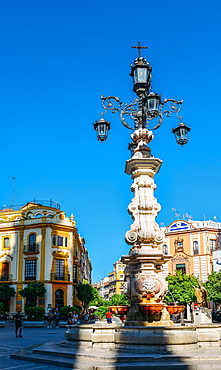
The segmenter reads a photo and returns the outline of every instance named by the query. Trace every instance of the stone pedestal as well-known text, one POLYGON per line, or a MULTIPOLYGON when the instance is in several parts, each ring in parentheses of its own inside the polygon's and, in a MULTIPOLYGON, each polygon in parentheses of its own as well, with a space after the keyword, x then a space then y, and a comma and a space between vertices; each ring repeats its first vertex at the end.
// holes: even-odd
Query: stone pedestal
POLYGON ((131 187, 134 197, 128 207, 128 212, 132 215, 133 223, 125 235, 125 239, 131 247, 129 254, 122 256, 122 261, 126 266, 125 273, 127 284, 127 294, 130 300, 131 307, 127 315, 126 325, 143 325, 145 326, 154 325, 158 326, 163 325, 173 325, 173 323, 168 315, 162 313, 163 307, 163 299, 167 290, 167 284, 164 278, 162 267, 172 256, 165 256, 162 251, 162 247, 164 239, 164 235, 155 219, 161 208, 154 195, 156 185, 154 181, 154 177, 161 167, 162 161, 151 156, 148 144, 153 138, 152 132, 143 128, 135 131, 131 136, 133 141, 136 145, 133 157, 126 162, 126 167, 125 172, 132 176, 133 182, 131 187), (155 309, 161 304, 161 309, 155 309))
POLYGON ((221 326, 207 325, 188 326, 162 327, 151 326, 147 327, 143 326, 131 326, 131 327, 112 324, 100 325, 96 324, 92 325, 88 324, 89 325, 74 326, 67 326, 67 330, 65 333, 66 343, 80 349, 83 348, 89 348, 98 350, 107 349, 120 352, 141 353, 166 353, 177 354, 188 353, 188 351, 194 351, 201 347, 206 348, 219 348, 220 344, 220 334, 221 326))
POLYGON ((207 308, 198 308, 193 310, 193 314, 194 324, 208 324, 212 323, 212 310, 207 308))

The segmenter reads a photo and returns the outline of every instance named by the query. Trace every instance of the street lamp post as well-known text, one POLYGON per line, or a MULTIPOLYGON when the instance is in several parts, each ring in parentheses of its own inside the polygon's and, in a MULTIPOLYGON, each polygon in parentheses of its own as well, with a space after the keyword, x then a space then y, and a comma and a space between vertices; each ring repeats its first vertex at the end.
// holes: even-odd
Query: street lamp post
POLYGON ((166 282, 163 276, 162 265, 172 257, 163 254, 162 247, 164 240, 164 234, 155 220, 161 208, 154 195, 155 188, 154 177, 161 167, 162 160, 152 156, 151 151, 148 145, 154 138, 152 131, 158 129, 162 124, 164 116, 169 116, 174 112, 181 123, 173 130, 177 143, 183 146, 188 142, 188 134, 190 130, 182 121, 180 112, 183 100, 178 101, 174 99, 162 99, 160 95, 153 92, 151 84, 152 76, 152 68, 145 58, 141 57, 141 49, 147 48, 137 44, 138 56, 131 67, 131 75, 133 79, 133 90, 137 95, 131 103, 123 103, 118 96, 101 96, 102 104, 104 111, 100 120, 94 123, 94 127, 97 132, 98 141, 106 141, 111 122, 104 119, 105 114, 109 111, 113 113, 119 113, 122 124, 133 131, 131 135, 132 142, 128 145, 131 152, 131 158, 126 161, 125 172, 131 176, 133 180, 131 189, 134 194, 132 201, 127 208, 132 217, 133 223, 125 235, 126 242, 131 246, 129 254, 121 259, 126 265, 127 294, 130 299, 131 306, 127 316, 127 325, 172 325, 163 301, 167 288, 166 282), (127 117, 133 121, 133 127, 127 122, 127 117), (152 129, 148 129, 153 120, 152 129))

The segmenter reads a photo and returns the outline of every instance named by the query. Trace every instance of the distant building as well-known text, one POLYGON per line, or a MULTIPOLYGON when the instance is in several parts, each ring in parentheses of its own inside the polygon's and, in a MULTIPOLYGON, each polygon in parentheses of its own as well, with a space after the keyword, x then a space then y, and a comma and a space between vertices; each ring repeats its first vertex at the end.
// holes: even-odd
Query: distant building
POLYGON ((113 264, 114 268, 114 270, 108 274, 108 277, 106 277, 100 281, 94 284, 93 283, 93 287, 97 289, 99 294, 102 298, 106 300, 110 300, 113 295, 116 294, 123 294, 125 290, 125 284, 124 280, 125 274, 124 275, 125 265, 120 261, 121 260, 117 261, 113 264))
POLYGON ((218 272, 221 270, 221 250, 216 250, 212 252, 213 256, 213 271, 218 272))
POLYGON ((109 276, 104 278, 98 282, 92 285, 96 290, 97 288, 98 293, 102 299, 107 300, 109 300, 109 276))
POLYGON ((10 284, 16 290, 16 296, 10 300, 10 313, 19 310, 23 311, 25 306, 25 300, 20 296, 19 291, 25 287, 29 283, 35 281, 44 283, 46 290, 45 297, 39 298, 38 304, 46 309, 50 307, 60 307, 64 305, 75 305, 80 303, 76 296, 75 286, 84 279, 91 283, 91 273, 92 267, 85 244, 84 239, 78 234, 73 214, 70 218, 65 216, 64 212, 60 210, 60 206, 56 203, 51 201, 36 201, 30 202, 23 206, 14 207, 0 210, 0 284, 5 283, 10 284))
POLYGON ((212 255, 213 251, 220 250, 221 248, 221 223, 212 221, 197 221, 189 220, 188 222, 183 220, 173 221, 168 227, 163 227, 165 234, 165 242, 163 246, 163 251, 165 255, 172 255, 172 258, 163 266, 165 277, 169 273, 174 274, 176 270, 180 270, 187 274, 187 275, 192 274, 204 282, 206 281, 208 276, 213 270, 213 259, 212 255))

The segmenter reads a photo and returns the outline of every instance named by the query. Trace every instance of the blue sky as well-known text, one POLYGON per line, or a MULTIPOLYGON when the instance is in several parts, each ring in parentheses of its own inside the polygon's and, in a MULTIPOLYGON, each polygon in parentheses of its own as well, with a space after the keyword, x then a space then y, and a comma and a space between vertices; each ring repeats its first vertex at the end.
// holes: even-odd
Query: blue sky
POLYGON ((112 265, 122 254, 126 254, 129 248, 124 241, 124 235, 132 221, 126 210, 133 196, 130 191, 131 179, 124 173, 125 161, 131 156, 127 148, 131 132, 122 126, 117 115, 107 115, 112 124, 107 143, 98 143, 92 123, 100 117, 100 94, 120 96, 122 101, 130 102, 134 97, 129 66, 138 54, 130 47, 139 41, 149 47, 143 54, 153 67, 153 90, 166 98, 184 99, 182 113, 184 122, 192 128, 189 143, 183 148, 176 144, 170 129, 178 124, 175 117, 165 119, 161 128, 155 132, 155 138, 151 145, 153 155, 164 160, 160 172, 156 177, 157 189, 155 194, 162 208, 157 221, 166 225, 174 220, 173 207, 181 214, 188 213, 198 220, 211 219, 215 216, 221 222, 220 192, 221 169, 219 128, 220 124, 220 15, 221 5, 219 1, 167 1, 125 0, 108 2, 100 1, 43 0, 33 1, 2 0, 0 4, 0 47, 1 51, 0 72, 1 181, 0 204, 10 205, 12 196, 12 176, 16 177, 15 204, 21 204, 33 199, 52 199, 59 203, 68 216, 73 212, 76 219, 78 230, 85 238, 93 266, 93 281, 99 280, 112 270, 112 265))

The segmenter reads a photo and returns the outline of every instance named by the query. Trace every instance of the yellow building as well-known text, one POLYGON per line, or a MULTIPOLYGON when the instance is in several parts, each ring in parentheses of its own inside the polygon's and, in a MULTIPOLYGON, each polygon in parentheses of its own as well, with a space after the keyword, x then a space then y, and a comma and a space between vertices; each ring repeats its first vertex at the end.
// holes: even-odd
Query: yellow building
POLYGON ((48 309, 50 307, 60 307, 64 305, 74 305, 79 303, 76 297, 75 287, 79 281, 86 280, 91 283, 91 265, 85 245, 84 239, 80 237, 77 231, 73 215, 69 218, 65 216, 64 212, 60 210, 60 206, 56 203, 51 201, 34 201, 21 206, 0 210, 0 284, 5 283, 10 284, 16 290, 16 296, 10 300, 10 312, 14 312, 18 310, 24 311, 25 302, 18 292, 25 287, 28 283, 35 281, 44 283, 46 290, 45 297, 39 299, 38 304, 48 309))
POLYGON ((109 295, 108 299, 112 299, 111 298, 114 294, 118 294, 120 295, 124 293, 125 288, 125 284, 124 280, 125 274, 124 276, 125 265, 119 260, 120 261, 116 261, 113 265, 115 270, 108 274, 109 278, 109 295))
POLYGON ((192 274, 204 282, 207 280, 207 276, 211 273, 213 268, 212 253, 215 250, 221 248, 221 239, 220 237, 221 223, 212 221, 197 221, 189 220, 188 222, 183 220, 178 220, 163 228, 165 235, 165 242, 163 246, 163 251, 165 255, 170 255, 173 257, 163 266, 165 277, 169 273, 174 274, 176 270, 181 270, 188 275, 192 274))

